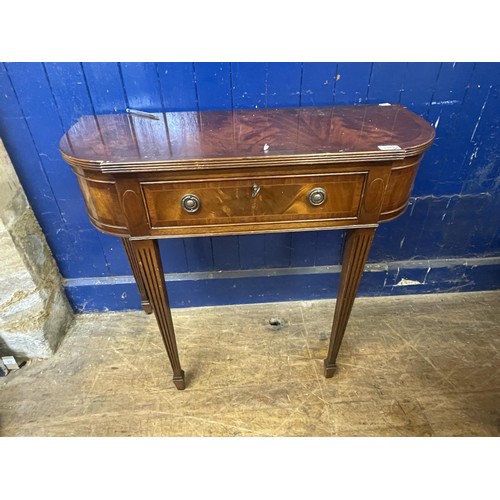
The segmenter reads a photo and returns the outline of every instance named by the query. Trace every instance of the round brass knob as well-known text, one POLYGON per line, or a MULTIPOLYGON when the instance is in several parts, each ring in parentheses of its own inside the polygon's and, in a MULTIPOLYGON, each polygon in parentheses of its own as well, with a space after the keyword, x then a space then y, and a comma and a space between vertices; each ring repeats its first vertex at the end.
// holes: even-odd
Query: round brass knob
POLYGON ((321 188, 314 188, 309 192, 308 196, 308 200, 311 205, 316 206, 322 205, 326 200, 327 198, 327 193, 325 189, 321 188))
POLYGON ((185 211, 189 213, 193 213, 199 210, 199 209, 201 205, 200 199, 195 195, 189 194, 183 197, 180 202, 181 206, 185 211))

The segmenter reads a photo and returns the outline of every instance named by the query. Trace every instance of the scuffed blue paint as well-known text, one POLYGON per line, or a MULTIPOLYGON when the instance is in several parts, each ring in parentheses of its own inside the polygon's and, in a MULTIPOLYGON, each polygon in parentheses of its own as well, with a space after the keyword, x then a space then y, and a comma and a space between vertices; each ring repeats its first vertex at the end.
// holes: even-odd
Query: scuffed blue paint
MULTIPOLYGON (((130 269, 119 240, 96 231, 86 217, 82 197, 74 175, 60 157, 57 146, 61 134, 83 114, 123 112, 129 106, 147 111, 219 109, 389 102, 400 102, 433 123, 436 128, 436 141, 425 156, 415 183, 412 202, 403 216, 379 227, 368 261, 378 262, 459 257, 486 257, 500 254, 500 119, 499 113, 500 63, 358 63, 338 62, 316 63, 190 63, 10 63, 0 64, 0 134, 62 273, 66 279, 130 275, 130 269)), ((240 269, 244 270, 329 265, 338 264, 343 242, 342 232, 323 231, 305 233, 163 240, 160 245, 166 272, 188 273, 240 269)), ((246 293, 243 288, 253 283, 247 279, 235 283, 237 292, 228 293, 187 279, 183 285, 174 285, 174 304, 204 304, 251 300, 250 296, 287 301, 294 297, 318 297, 329 292, 330 286, 309 284, 305 281, 293 282, 301 291, 291 290, 291 283, 278 279, 275 285, 256 278, 254 291, 246 293), (257 292, 260 285, 270 289, 257 292)), ((426 292, 492 288, 497 275, 475 269, 473 284, 463 283, 454 287, 429 273, 425 284, 417 288, 426 292)), ((139 307, 132 291, 125 289, 128 299, 122 299, 118 289, 108 291, 96 285, 94 301, 96 308, 139 307)), ((418 287, 391 285, 385 279, 362 285, 361 294, 399 294, 418 287)), ((77 309, 87 300, 84 295, 68 290, 77 309)), ((421 271, 415 271, 406 280, 422 282, 421 271)))

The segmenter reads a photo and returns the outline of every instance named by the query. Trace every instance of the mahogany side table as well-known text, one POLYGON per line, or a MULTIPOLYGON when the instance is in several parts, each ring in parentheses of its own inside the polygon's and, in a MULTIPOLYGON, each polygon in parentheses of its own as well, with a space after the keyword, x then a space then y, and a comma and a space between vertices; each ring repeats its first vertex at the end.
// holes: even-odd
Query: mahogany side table
POLYGON ((325 377, 334 375, 336 360, 374 234, 379 223, 399 216, 406 208, 421 158, 434 139, 434 127, 401 105, 357 105, 343 106, 189 112, 146 113, 131 111, 126 114, 84 116, 60 139, 60 152, 77 176, 91 221, 99 230, 122 238, 141 297, 144 310, 155 315, 173 371, 173 382, 178 389, 185 389, 184 374, 180 364, 157 238, 230 235, 309 230, 343 229, 347 231, 342 260, 342 268, 329 348, 324 364, 325 377))

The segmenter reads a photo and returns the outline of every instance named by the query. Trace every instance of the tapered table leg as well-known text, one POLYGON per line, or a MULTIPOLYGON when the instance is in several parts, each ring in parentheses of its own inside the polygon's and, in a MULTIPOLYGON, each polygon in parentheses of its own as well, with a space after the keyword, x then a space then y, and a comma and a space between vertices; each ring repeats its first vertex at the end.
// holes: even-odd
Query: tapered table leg
POLYGON ((324 361, 324 374, 326 378, 332 377, 336 368, 336 360, 345 331, 360 281, 363 273, 364 267, 371 245, 376 228, 364 228, 348 230, 344 249, 341 272, 339 290, 336 303, 329 348, 327 357, 324 361))
POLYGON ((132 271, 139 290, 140 295, 141 299, 141 305, 144 311, 148 314, 152 314, 152 308, 149 300, 147 296, 145 288, 139 268, 137 260, 131 246, 130 240, 127 238, 121 238, 124 247, 131 266, 132 271))
POLYGON ((173 371, 173 381, 178 390, 185 390, 184 372, 181 368, 177 348, 173 324, 168 299, 160 253, 157 240, 130 240, 130 245, 138 265, 138 269, 143 282, 146 294, 149 299, 159 327, 163 340, 173 371))

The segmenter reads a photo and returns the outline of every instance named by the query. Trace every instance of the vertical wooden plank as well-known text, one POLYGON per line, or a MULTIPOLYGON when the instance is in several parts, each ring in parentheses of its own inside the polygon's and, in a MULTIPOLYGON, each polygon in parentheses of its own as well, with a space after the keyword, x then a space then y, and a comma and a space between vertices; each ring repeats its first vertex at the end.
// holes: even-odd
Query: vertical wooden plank
MULTIPOLYGON (((83 199, 76 175, 72 171, 68 164, 67 164, 62 159, 58 160, 44 160, 44 170, 51 187, 53 195, 59 204, 59 200, 75 200, 82 201, 83 199)), ((76 209, 72 209, 72 214, 76 216, 76 209)), ((90 225, 85 224, 86 228, 90 228, 90 225)), ((71 223, 71 217, 69 221, 71 223)))
POLYGON ((488 101, 491 90, 484 80, 484 75, 480 75, 481 71, 481 65, 476 63, 473 68, 461 103, 451 108, 443 106, 440 118, 441 133, 447 137, 446 148, 441 147, 439 162, 440 166, 439 187, 441 192, 445 192, 446 186, 452 186, 452 192, 457 193, 463 191, 464 184, 471 168, 471 164, 477 152, 475 141, 477 129, 488 101), (447 163, 445 155, 449 155, 451 161, 447 163), (448 124, 445 119, 449 115, 448 124))
POLYGON ((422 200, 429 206, 425 219, 415 220, 423 229, 415 251, 415 255, 431 258, 445 258, 467 253, 470 249, 474 234, 473 228, 475 224, 470 214, 474 213, 477 218, 484 202, 481 198, 463 197, 449 197, 422 200))
POLYGON ((267 107, 299 106, 300 102, 301 79, 302 71, 302 67, 301 63, 278 63, 268 63, 267 86, 267 107))
POLYGON ((357 63, 353 63, 339 62, 337 68, 336 81, 334 97, 334 103, 338 105, 358 104, 365 103, 366 101, 372 68, 372 63, 367 63, 363 62, 357 63))
POLYGON ((82 68, 81 63, 44 63, 45 68, 62 123, 65 129, 68 129, 83 115, 93 114, 93 109, 82 68))
POLYGON ((176 238, 172 239, 167 239, 159 240, 159 245, 162 256, 165 269, 165 272, 170 273, 183 273, 188 272, 188 267, 185 249, 185 241, 181 238, 176 238))
POLYGON ((461 63, 442 63, 433 98, 432 105, 437 105, 454 102, 462 102, 466 93, 467 86, 470 81, 474 67, 474 63, 461 63))
MULTIPOLYGON (((472 236, 475 246, 475 255, 483 255, 485 251, 490 252, 500 250, 500 197, 498 193, 498 185, 490 190, 495 195, 487 197, 487 203, 482 211, 479 215, 478 220, 474 221, 473 236, 472 236)), ((478 212, 474 211, 475 215, 478 212)))
POLYGON ((266 267, 266 258, 265 254, 266 250, 266 235, 256 234, 258 235, 245 235, 239 236, 239 247, 238 245, 239 255, 240 269, 257 269, 266 267))
POLYGON ((0 63, 0 119, 17 118, 22 118, 22 113, 13 87, 9 76, 6 69, 5 63, 0 63))
POLYGON ((118 63, 106 63, 83 63, 83 67, 86 80, 93 105, 96 113, 100 114, 111 113, 123 113, 128 108, 119 69, 118 63))
MULTIPOLYGON (((55 198, 59 207, 61 208, 60 199, 72 199, 81 200, 81 193, 75 176, 63 161, 58 150, 58 143, 64 132, 63 120, 59 113, 59 109, 72 109, 72 103, 64 101, 57 103, 44 65, 40 63, 16 63, 7 65, 7 70, 15 87, 21 109, 31 134, 45 174, 51 188, 51 193, 55 198)), ((68 212, 65 218, 66 224, 79 220, 77 228, 90 229, 90 222, 83 223, 74 208, 68 212)), ((64 111, 67 120, 72 111, 64 111)), ((73 96, 70 94, 67 99, 73 96)))
POLYGON ((165 111, 192 111, 197 109, 197 101, 195 80, 193 63, 180 63, 157 63, 157 73, 163 105, 165 111))
POLYGON ((337 71, 337 63, 318 63, 309 62, 303 63, 302 72, 302 79, 300 93, 300 106, 314 106, 331 105, 333 102, 337 71))
MULTIPOLYGON (((58 151, 58 142, 64 131, 58 107, 43 64, 34 63, 7 64, 7 70, 16 89, 20 107, 24 116, 37 153, 50 186, 50 196, 55 199, 61 218, 55 227, 57 238, 49 237, 49 244, 55 244, 54 252, 61 267, 66 270, 65 277, 90 276, 100 276, 109 274, 107 262, 102 249, 97 231, 92 227, 87 217, 81 215, 86 213, 81 195, 76 185, 74 176, 63 162, 58 151)), ((29 182, 37 182, 36 178, 31 178, 29 182)))
POLYGON ((498 174, 500 170, 497 159, 500 145, 500 119, 498 115, 499 106, 500 78, 500 65, 496 63, 477 63, 474 71, 462 111, 466 116, 470 118, 473 125, 472 131, 468 137, 468 144, 460 170, 459 175, 464 181, 462 186, 461 193, 468 194, 472 192, 476 194, 491 190, 498 191, 498 174))
POLYGON ((157 72, 156 63, 119 63, 123 80, 125 91, 130 108, 146 111, 157 112, 162 110, 161 96, 157 72))
POLYGON ((467 92, 469 83, 474 69, 474 63, 441 63, 440 69, 427 118, 431 123, 435 124, 438 120, 443 109, 449 106, 461 105, 467 92))
POLYGON ((483 83, 484 77, 480 75, 481 67, 476 64, 467 84, 467 89, 464 93, 463 102, 459 103, 441 102, 442 109, 440 113, 435 150, 437 154, 433 166, 436 170, 436 181, 433 191, 436 195, 461 193, 470 168, 470 163, 474 156, 474 135, 489 97, 491 88, 483 83))
MULTIPOLYGON (((10 157, 21 180, 24 176, 22 172, 26 172, 24 188, 57 263, 62 275, 66 278, 85 276, 102 276, 108 273, 101 246, 95 229, 68 229, 68 225, 63 218, 67 216, 59 205, 61 200, 56 201, 49 183, 46 180, 45 173, 40 164, 38 153, 34 147, 30 132, 22 119, 7 119, 6 121, 0 120, 0 131, 10 157)), ((88 226, 88 220, 83 222, 88 226)))
MULTIPOLYGON (((409 255, 410 259, 418 255, 417 249, 422 247, 421 242, 425 228, 425 219, 427 218, 429 210, 430 198, 416 198, 408 209, 408 215, 406 216, 408 223, 408 229, 404 234, 404 240, 400 241, 400 245, 404 250, 404 255, 409 255)), ((379 241, 381 243, 377 245, 383 253, 383 241, 379 241)), ((391 259, 398 260, 398 254, 395 254, 391 259)), ((384 233, 382 231, 380 237, 382 237, 384 233)), ((373 258, 376 258, 375 252, 373 258)))
POLYGON ((265 245, 264 249, 265 253, 265 268, 275 268, 288 267, 290 266, 291 244, 291 233, 278 233, 276 234, 267 234, 264 241, 265 245))
POLYGON ((369 257, 369 262, 380 262, 411 259, 414 255, 409 249, 409 239, 407 242, 407 232, 418 232, 419 227, 409 220, 413 207, 414 202, 412 199, 407 209, 401 216, 394 220, 389 224, 381 224, 377 229, 371 251, 369 257))
POLYGON ((232 109, 232 103, 230 65, 229 63, 194 63, 199 110, 216 109, 232 109))
POLYGON ((214 271, 228 270, 233 270, 240 269, 239 252, 239 239, 235 236, 220 236, 212 238, 213 261, 214 271))
POLYGON ((319 266, 336 265, 340 263, 344 236, 343 231, 318 231, 316 241, 315 265, 319 266))
POLYGON ((185 238, 184 240, 185 252, 187 264, 187 268, 189 272, 213 271, 214 266, 212 251, 212 238, 206 237, 197 237, 193 238, 185 238))
MULTIPOLYGON (((82 115, 93 114, 93 109, 80 63, 44 63, 45 71, 58 115, 65 130, 69 129, 82 115)), ((82 201, 82 197, 76 176, 58 154, 56 158, 44 160, 44 167, 56 199, 73 199, 82 201)), ((85 227, 90 229, 90 225, 85 227)))
MULTIPOLYGON (((113 244, 114 238, 96 234, 86 220, 76 192, 65 178, 68 167, 59 163, 57 144, 61 132, 82 114, 92 112, 94 100, 98 113, 123 111, 127 104, 143 109, 163 100, 167 109, 198 109, 192 63, 172 63, 121 65, 121 76, 115 63, 85 64, 85 73, 77 63, 24 64, 8 64, 23 111, 20 107, 4 66, 0 66, 0 132, 64 275, 68 277, 104 275, 109 262, 112 274, 123 274, 122 263, 113 244), (60 209, 67 221, 62 220, 60 209)), ((390 100, 387 95, 396 95, 401 88, 401 103, 422 114, 429 110, 428 118, 437 124, 437 141, 425 156, 415 187, 415 194, 460 194, 496 193, 499 165, 497 161, 500 125, 498 118, 498 64, 443 63, 437 77, 436 64, 410 63, 403 74, 398 76, 385 63, 375 64, 370 89, 370 99, 390 100)), ((448 197, 437 202, 427 198, 410 207, 407 216, 381 228, 377 234, 371 259, 411 258, 421 251, 430 257, 469 252, 480 254, 495 244, 497 212, 488 198, 458 197, 448 204, 448 197), (394 249, 394 253, 376 251, 379 236, 394 249), (413 228, 401 237, 395 230, 396 226, 413 228), (474 224, 466 217, 475 207, 477 212, 474 224)), ((209 248, 206 239, 200 244, 191 238, 188 242, 189 266, 183 240, 164 240, 161 245, 167 272, 237 268, 242 255, 241 268, 275 267, 311 265, 309 233, 294 233, 289 247, 273 235, 240 237, 246 249, 237 251, 236 240, 229 237, 214 238, 209 248)), ((295 63, 290 71, 274 72, 268 63, 231 64, 234 108, 296 104, 293 87, 298 78, 295 63)), ((328 99, 331 91, 335 92, 335 104, 351 104, 365 101, 371 69, 371 63, 338 63, 338 79, 323 85, 318 76, 330 72, 334 63, 307 63, 302 66, 299 102, 303 105, 324 104, 313 99, 328 99)), ((314 264, 324 265, 337 263, 342 242, 340 231, 313 233, 315 241, 314 264)), ((200 86, 200 108, 228 105, 228 93, 215 89, 221 82, 207 70, 207 81, 200 86)), ((223 84, 230 87, 225 76, 220 72, 223 84)))
POLYGON ((111 275, 103 253, 102 247, 97 233, 94 228, 88 229, 81 229, 77 231, 65 228, 58 233, 58 236, 63 237, 65 232, 69 242, 68 248, 57 260, 59 268, 62 274, 66 278, 77 278, 106 276, 111 275))
POLYGON ((291 247, 290 240, 281 236, 288 236, 285 232, 284 234, 273 234, 247 235, 239 237, 239 256, 241 269, 277 268, 290 266, 290 261, 291 247))
POLYGON ((100 244, 108 264, 109 272, 110 276, 129 276, 132 274, 130 264, 126 255, 123 245, 118 237, 99 232, 98 232, 100 244))
POLYGON ((293 233, 291 239, 290 262, 290 267, 299 267, 314 266, 316 257, 316 245, 318 232, 306 231, 308 232, 301 232, 293 233))
MULTIPOLYGON (((121 245, 116 244, 116 238, 108 236, 95 230, 86 216, 86 211, 76 177, 66 163, 61 158, 57 161, 46 161, 44 166, 52 187, 53 192, 59 204, 66 222, 66 229, 71 232, 84 232, 87 244, 94 248, 96 254, 102 252, 105 266, 108 274, 117 275, 128 274, 126 257, 121 250, 121 245), (120 249, 117 253, 116 246, 120 249)), ((45 69, 49 83, 63 126, 67 131, 83 114, 93 114, 94 111, 81 63, 44 63, 45 69)))
POLYGON ((61 216, 59 208, 53 197, 51 188, 42 165, 32 137, 7 71, 3 63, 0 63, 0 135, 12 162, 16 168, 16 172, 44 232, 54 230, 54 235, 61 221, 61 216))
POLYGON ((6 68, 17 94, 21 108, 39 153, 43 155, 43 159, 60 160, 60 155, 58 149, 58 143, 63 133, 63 129, 44 69, 42 63, 7 63, 6 68))
POLYGON ((406 68, 401 98, 400 103, 421 116, 427 116, 437 83, 437 78, 441 68, 441 63, 408 63, 406 68))
MULTIPOLYGON (((52 93, 63 128, 67 130, 83 115, 90 115, 94 114, 94 110, 89 93, 82 67, 80 63, 44 63, 45 70, 52 93)), ((58 159, 64 164, 58 154, 58 159)))
POLYGON ((368 93, 367 102, 372 103, 388 102, 391 103, 399 103, 404 80, 404 76, 406 67, 406 63, 373 63, 368 93))
POLYGON ((459 170, 459 162, 462 163, 465 152, 466 133, 459 132, 463 102, 466 97, 474 68, 474 63, 443 63, 441 67, 432 98, 427 118, 436 128, 436 138, 432 147, 425 155, 419 170, 414 189, 415 196, 422 194, 452 194, 460 191, 461 181, 453 174, 459 170))
POLYGON ((232 63, 231 67, 233 90, 233 95, 232 100, 234 109, 262 108, 267 106, 267 63, 232 63))
POLYGON ((47 110, 56 113, 53 97, 44 72, 44 67, 42 63, 5 63, 5 67, 15 89, 21 109, 26 117, 43 115, 47 110), (24 113, 25 110, 29 110, 28 114, 24 113))

